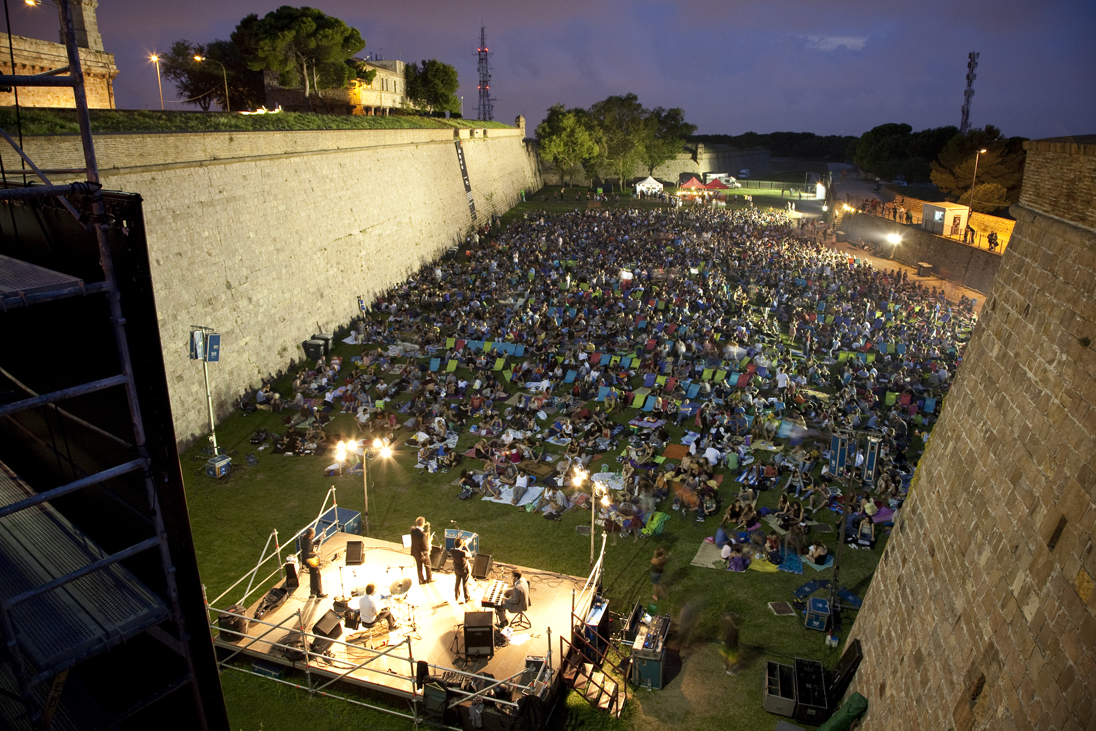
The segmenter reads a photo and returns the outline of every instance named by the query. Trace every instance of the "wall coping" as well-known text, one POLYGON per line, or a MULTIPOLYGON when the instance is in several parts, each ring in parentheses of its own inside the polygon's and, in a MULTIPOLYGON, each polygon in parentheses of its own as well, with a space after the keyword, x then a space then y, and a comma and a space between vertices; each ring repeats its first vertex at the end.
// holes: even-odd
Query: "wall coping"
POLYGON ((1091 156, 1096 156, 1096 134, 1092 135, 1071 136, 1024 141, 1023 146, 1025 150, 1030 151, 1055 152, 1091 156))

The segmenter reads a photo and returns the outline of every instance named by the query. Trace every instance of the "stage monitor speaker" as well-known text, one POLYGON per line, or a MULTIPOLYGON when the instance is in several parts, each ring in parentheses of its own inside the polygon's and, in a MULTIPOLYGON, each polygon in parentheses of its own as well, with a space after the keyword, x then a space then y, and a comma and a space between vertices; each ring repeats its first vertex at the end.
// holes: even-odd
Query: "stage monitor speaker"
POLYGON ((477 580, 483 580, 487 578, 491 571, 493 566, 493 560, 491 555, 487 554, 477 553, 474 559, 472 571, 472 577, 477 580))
POLYGON ((431 550, 430 561, 431 569, 435 571, 440 571, 445 570, 448 559, 448 552, 444 547, 438 546, 434 546, 431 550))
POLYGON ((326 652, 331 646, 334 640, 339 638, 342 632, 341 619, 334 611, 328 610, 312 628, 311 633, 318 636, 313 641, 310 648, 311 653, 320 654, 326 652))
POLYGON ((347 541, 345 565, 351 566, 362 565, 364 558, 364 545, 363 541, 355 541, 347 541))
POLYGON ((494 641, 493 612, 464 612, 464 635, 465 655, 469 657, 493 657, 494 641))
POLYGON ((294 561, 287 561, 284 567, 286 580, 286 588, 291 590, 299 587, 298 564, 294 561))

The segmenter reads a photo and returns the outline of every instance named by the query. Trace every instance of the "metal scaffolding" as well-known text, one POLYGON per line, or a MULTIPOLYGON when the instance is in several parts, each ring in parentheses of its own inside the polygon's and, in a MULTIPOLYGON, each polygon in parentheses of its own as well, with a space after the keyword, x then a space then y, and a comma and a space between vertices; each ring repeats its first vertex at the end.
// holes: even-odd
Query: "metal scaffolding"
POLYGON ((491 55, 486 45, 485 34, 485 27, 481 25, 481 36, 478 50, 478 65, 479 83, 478 87, 479 99, 477 120, 493 121, 493 103, 490 93, 491 71, 489 56, 491 55))
POLYGON ((0 75, 0 87, 69 87, 73 92, 84 157, 83 181, 54 185, 8 133, 1 133, 24 163, 17 183, 5 174, 0 192, 0 215, 4 220, 0 265, 0 330, 7 335, 61 318, 100 324, 103 357, 93 364, 78 363, 53 379, 31 359, 6 359, 0 370, 0 427, 8 438, 0 450, 0 627, 5 645, 0 668, 0 725, 13 728, 124 727, 166 703, 194 708, 192 728, 224 729, 228 727, 202 601, 170 414, 157 416, 155 407, 167 407, 167 394, 143 233, 139 196, 104 194, 99 177, 71 3, 60 0, 57 4, 69 67, 37 75, 0 75), (130 674, 110 702, 78 695, 81 679, 128 665, 130 674), (51 235, 66 239, 58 245, 73 250, 84 242, 57 235, 63 227, 49 224, 58 215, 89 244, 82 263, 97 261, 97 272, 50 251, 51 235), (96 531, 85 511, 89 504, 111 506, 93 513, 111 529, 96 531), (127 223, 142 233, 120 245, 127 223), (42 184, 27 185, 28 167, 42 184), (154 425, 148 434, 141 404, 154 425), (34 234, 27 233, 27 220, 39 224, 34 234), (136 308, 152 308, 150 318, 136 308))

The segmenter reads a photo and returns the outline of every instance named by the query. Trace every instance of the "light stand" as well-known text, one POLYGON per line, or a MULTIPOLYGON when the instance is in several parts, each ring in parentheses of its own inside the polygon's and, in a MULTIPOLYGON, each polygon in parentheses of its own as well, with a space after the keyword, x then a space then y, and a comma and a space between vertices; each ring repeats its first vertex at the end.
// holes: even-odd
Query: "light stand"
POLYGON ((210 430, 210 439, 214 458, 220 455, 216 439, 214 413, 208 371, 208 362, 219 362, 220 335, 214 332, 212 328, 204 326, 192 326, 190 342, 190 359, 202 360, 210 430))

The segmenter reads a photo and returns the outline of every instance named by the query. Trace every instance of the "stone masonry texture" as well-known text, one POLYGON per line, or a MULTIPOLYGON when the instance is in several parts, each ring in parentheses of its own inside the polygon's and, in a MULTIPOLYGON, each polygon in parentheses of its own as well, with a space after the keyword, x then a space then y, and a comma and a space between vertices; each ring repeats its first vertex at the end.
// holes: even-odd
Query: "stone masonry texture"
MULTIPOLYGON (((215 413, 221 419, 242 392, 304 357, 301 342, 349 323, 358 314, 357 295, 370 299, 463 239, 473 226, 456 153, 455 134, 462 138, 479 226, 517 203, 521 191, 540 188, 537 162, 518 129, 442 130, 356 131, 103 135, 96 138, 104 188, 141 194, 177 440, 185 445, 208 431, 202 368, 187 356, 190 326, 209 325, 222 334, 221 362, 209 366, 215 413)), ((44 168, 79 166, 79 141, 72 136, 27 138, 28 153, 44 168)))
POLYGON ((1090 140, 1045 140, 1026 143, 1029 158, 1020 203, 1011 209, 1018 222, 987 302, 897 523, 850 634, 863 644, 864 658, 853 685, 871 704, 863 729, 988 730, 1033 729, 1071 731, 1096 728, 1096 550, 1096 351, 1096 209, 1092 186, 1096 176, 1096 148, 1090 140), (1082 201, 1071 191, 1088 190, 1082 201))

